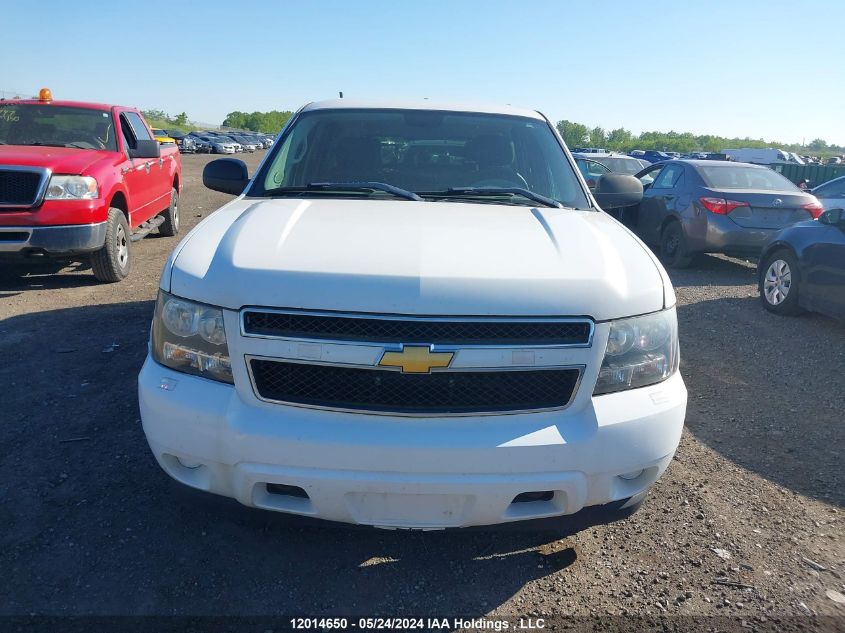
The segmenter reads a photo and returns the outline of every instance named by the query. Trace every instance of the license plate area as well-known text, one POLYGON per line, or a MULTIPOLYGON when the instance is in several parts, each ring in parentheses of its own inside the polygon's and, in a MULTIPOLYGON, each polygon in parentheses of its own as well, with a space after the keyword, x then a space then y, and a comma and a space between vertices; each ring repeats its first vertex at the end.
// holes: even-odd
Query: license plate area
POLYGON ((345 496, 349 509, 356 522, 361 524, 385 527, 432 529, 461 526, 472 502, 472 497, 467 495, 445 494, 415 494, 368 492, 349 492, 345 496))

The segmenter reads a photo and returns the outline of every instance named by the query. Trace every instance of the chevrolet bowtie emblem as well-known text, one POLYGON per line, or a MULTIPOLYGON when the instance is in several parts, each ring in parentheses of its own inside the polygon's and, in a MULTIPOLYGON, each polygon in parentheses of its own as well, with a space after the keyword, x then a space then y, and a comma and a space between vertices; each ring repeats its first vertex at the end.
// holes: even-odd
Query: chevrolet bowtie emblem
POLYGON ((431 352, 430 346, 404 346, 401 352, 386 351, 379 362, 379 366, 388 367, 400 367, 403 373, 429 373, 432 368, 448 367, 454 355, 452 352, 431 352))

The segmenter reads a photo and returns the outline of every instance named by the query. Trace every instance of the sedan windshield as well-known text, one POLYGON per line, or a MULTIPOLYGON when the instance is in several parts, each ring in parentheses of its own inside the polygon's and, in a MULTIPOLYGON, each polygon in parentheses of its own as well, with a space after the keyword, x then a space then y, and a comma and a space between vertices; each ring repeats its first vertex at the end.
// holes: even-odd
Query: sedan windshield
POLYGON ((116 146, 112 116, 108 111, 78 107, 56 106, 48 104, 17 103, 13 101, 0 104, 0 145, 24 145, 70 147, 80 149, 104 149, 116 151, 116 146))
POLYGON ((800 191, 797 186, 783 176, 768 168, 738 165, 722 166, 702 166, 698 168, 708 186, 715 189, 751 189, 781 191, 800 191))
MULTIPOLYGON (((337 109, 304 112, 286 133, 282 142, 274 145, 272 156, 258 174, 248 196, 271 196, 306 190, 314 183, 382 183, 431 199, 449 198, 476 201, 485 197, 499 203, 536 205, 537 200, 514 192, 520 190, 573 208, 589 208, 588 201, 562 148, 549 125, 544 120, 508 115, 416 110, 372 109, 337 109)), ((383 197, 382 189, 367 188, 367 195, 383 197)), ((338 195, 351 194, 348 189, 338 195)))
POLYGON ((594 159, 607 167, 613 172, 633 175, 642 170, 643 166, 639 160, 633 158, 613 157, 601 158, 594 159))

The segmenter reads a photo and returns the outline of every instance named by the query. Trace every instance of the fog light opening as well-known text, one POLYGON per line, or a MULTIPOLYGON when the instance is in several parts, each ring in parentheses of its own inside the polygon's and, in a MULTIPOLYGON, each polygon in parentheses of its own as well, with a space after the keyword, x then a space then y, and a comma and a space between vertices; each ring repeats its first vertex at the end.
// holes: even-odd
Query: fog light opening
POLYGON ((634 480, 638 478, 643 474, 644 470, 640 468, 640 470, 626 473, 617 475, 621 479, 631 481, 629 480, 634 480))
POLYGON ((513 499, 512 503, 527 503, 541 501, 551 501, 554 496, 554 491, 533 491, 531 492, 525 492, 518 495, 513 499))
POLYGON ((274 484, 268 483, 266 486, 267 492, 271 494, 305 499, 310 499, 307 493, 302 487, 280 484, 274 484))

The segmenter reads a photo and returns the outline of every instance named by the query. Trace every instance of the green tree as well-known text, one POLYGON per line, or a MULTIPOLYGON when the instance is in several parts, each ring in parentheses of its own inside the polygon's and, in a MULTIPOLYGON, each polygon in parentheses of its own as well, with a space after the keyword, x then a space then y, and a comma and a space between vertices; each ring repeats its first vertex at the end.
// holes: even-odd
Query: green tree
POLYGON ((149 120, 164 121, 168 120, 168 115, 164 111, 156 109, 150 109, 146 110, 141 111, 145 119, 149 120))
POLYGON ((238 111, 230 112, 223 121, 223 127, 236 128, 275 134, 279 132, 285 125, 292 115, 291 111, 274 111, 265 112, 257 112, 247 113, 238 111))
POLYGON ((183 112, 173 117, 172 122, 176 125, 182 127, 188 126, 188 120, 187 113, 183 112))
POLYGON ((607 133, 605 144, 608 148, 621 151, 626 151, 632 149, 631 145, 632 139, 632 133, 628 130, 624 128, 616 128, 607 133))
POLYGON ((557 123, 557 128, 567 146, 574 147, 581 145, 589 140, 589 132, 587 126, 579 123, 571 122, 567 120, 562 120, 557 123))
POLYGON ((606 143, 606 134, 603 128, 596 126, 590 130, 588 134, 590 146, 595 147, 602 148, 606 143))

